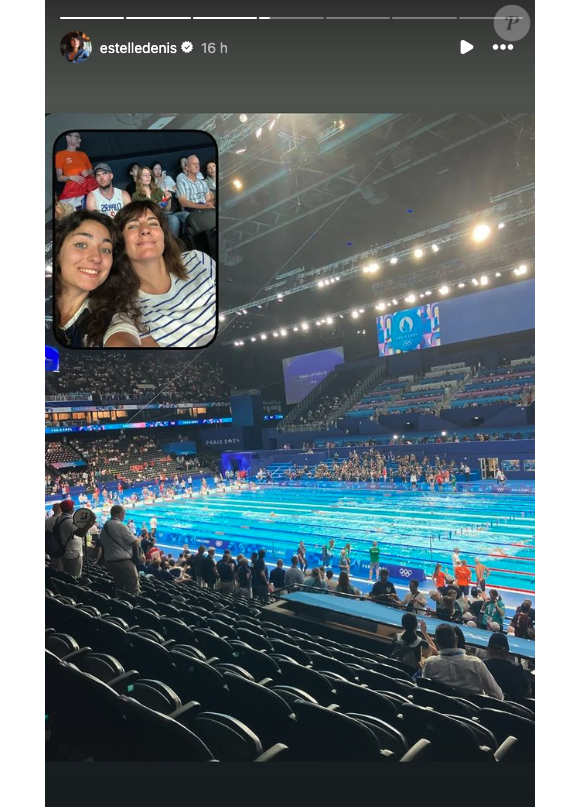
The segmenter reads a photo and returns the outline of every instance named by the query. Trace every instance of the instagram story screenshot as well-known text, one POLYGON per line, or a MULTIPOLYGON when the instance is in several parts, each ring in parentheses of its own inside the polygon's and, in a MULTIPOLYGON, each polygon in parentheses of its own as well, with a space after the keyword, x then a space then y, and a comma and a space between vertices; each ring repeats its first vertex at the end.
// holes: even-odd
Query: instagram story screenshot
MULTIPOLYGON (((48 803, 121 801, 130 794, 147 805, 187 796, 218 800, 259 778, 265 795, 292 781, 293 790, 335 800, 346 785, 349 798, 430 798, 434 787, 453 798, 491 798, 500 806, 533 802, 536 747, 536 448, 536 229, 535 5, 484 1, 369 3, 330 2, 281 4, 223 2, 203 8, 181 2, 56 0, 45 9, 44 192, 44 470, 45 552, 44 643, 45 785, 48 803), (295 16, 226 16, 275 9, 295 16)), ((13 598, 41 595, 41 581, 16 589, 13 598)))

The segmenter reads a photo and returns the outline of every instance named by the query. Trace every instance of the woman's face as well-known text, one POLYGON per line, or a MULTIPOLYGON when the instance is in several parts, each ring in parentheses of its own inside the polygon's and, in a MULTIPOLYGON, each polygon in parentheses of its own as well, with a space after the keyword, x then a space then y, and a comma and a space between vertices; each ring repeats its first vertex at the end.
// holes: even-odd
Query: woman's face
POLYGON ((162 168, 160 164, 159 163, 153 166, 153 173, 156 178, 160 178, 162 175, 162 168))
POLYGON ((141 177, 142 184, 145 186, 149 186, 151 183, 152 175, 150 170, 145 168, 142 172, 141 177))
POLYGON ((128 221, 123 230, 123 236, 127 255, 131 261, 140 261, 151 258, 162 257, 165 246, 163 230, 157 217, 146 209, 141 215, 128 221))
POLYGON ((212 178, 215 178, 216 174, 216 164, 214 163, 208 163, 206 170, 207 174, 212 178))
POLYGON ((111 235, 105 226, 95 221, 85 221, 73 232, 66 237, 59 253, 59 262, 63 287, 80 290, 90 293, 104 283, 111 271, 113 260, 113 244, 111 235))
POLYGON ((71 40, 71 46, 73 50, 76 49, 80 49, 80 41, 78 38, 72 37, 71 40))

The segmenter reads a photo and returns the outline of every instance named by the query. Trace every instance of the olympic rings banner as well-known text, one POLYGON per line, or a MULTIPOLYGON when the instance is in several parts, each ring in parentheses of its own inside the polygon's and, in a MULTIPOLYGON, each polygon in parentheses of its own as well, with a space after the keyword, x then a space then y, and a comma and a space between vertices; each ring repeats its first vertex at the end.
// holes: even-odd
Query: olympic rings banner
MULTIPOLYGON (((380 563, 380 568, 388 569, 390 578, 408 581, 412 579, 416 579, 420 583, 427 579, 426 575, 423 569, 401 565, 388 564, 380 563)), ((359 570, 368 571, 370 563, 366 561, 363 561, 359 563, 359 570)))

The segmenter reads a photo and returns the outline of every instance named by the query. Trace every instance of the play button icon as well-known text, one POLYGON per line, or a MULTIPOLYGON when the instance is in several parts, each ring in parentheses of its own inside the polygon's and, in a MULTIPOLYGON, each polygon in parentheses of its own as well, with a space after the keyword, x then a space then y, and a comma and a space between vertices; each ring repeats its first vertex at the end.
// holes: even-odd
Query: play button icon
POLYGON ((472 44, 464 40, 461 40, 460 46, 460 50, 461 54, 464 54, 472 50, 474 47, 472 44))

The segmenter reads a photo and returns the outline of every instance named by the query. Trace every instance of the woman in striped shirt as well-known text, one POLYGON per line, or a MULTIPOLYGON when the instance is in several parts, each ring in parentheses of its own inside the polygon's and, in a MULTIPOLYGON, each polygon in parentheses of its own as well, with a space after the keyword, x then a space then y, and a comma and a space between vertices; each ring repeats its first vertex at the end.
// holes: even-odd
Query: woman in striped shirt
POLYGON ((180 252, 177 242, 170 233, 165 215, 158 205, 150 200, 133 202, 122 209, 114 220, 119 231, 121 250, 115 261, 121 268, 130 268, 139 280, 139 291, 135 302, 141 313, 142 326, 138 328, 126 318, 123 331, 118 326, 116 331, 106 334, 105 347, 147 347, 180 348, 205 347, 212 342, 217 331, 216 300, 216 263, 204 253, 198 251, 180 252))

